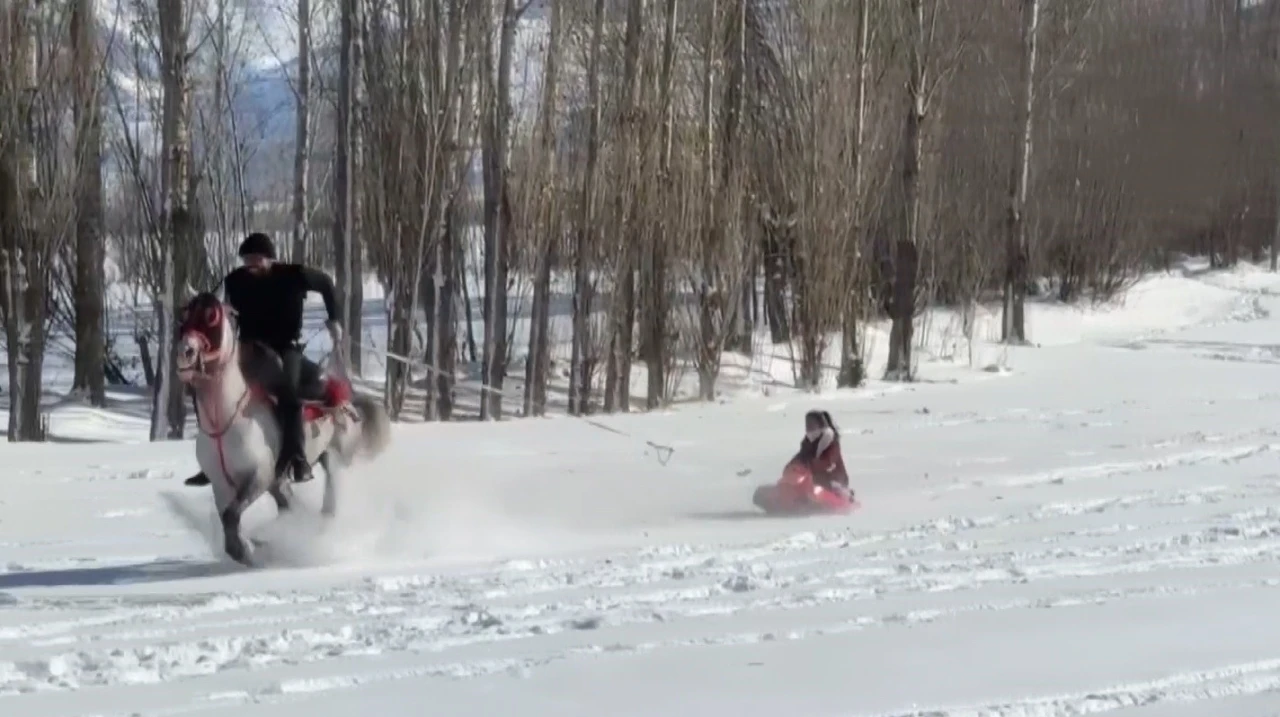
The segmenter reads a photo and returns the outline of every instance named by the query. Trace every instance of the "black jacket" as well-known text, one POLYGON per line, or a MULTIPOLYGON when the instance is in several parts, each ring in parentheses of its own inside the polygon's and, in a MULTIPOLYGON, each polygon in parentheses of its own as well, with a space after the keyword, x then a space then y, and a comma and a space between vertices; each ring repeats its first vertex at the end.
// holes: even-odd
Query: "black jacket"
POLYGON ((329 321, 337 321, 338 315, 334 281, 323 272, 296 264, 274 263, 264 275, 255 275, 244 267, 237 268, 224 278, 225 299, 237 313, 241 340, 259 341, 279 353, 297 344, 301 334, 304 305, 307 293, 313 291, 322 295, 329 321))

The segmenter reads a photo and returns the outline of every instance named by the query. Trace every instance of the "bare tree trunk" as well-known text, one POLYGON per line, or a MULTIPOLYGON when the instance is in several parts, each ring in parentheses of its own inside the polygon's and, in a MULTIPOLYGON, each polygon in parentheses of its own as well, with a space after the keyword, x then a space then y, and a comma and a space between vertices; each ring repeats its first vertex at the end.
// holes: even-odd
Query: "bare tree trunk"
POLYGON ((182 250, 189 233, 190 216, 187 201, 189 174, 189 146, 188 29, 184 4, 181 0, 172 0, 159 5, 159 19, 163 90, 162 148, 163 156, 162 190, 165 228, 161 251, 162 281, 158 307, 160 355, 157 362, 160 374, 155 399, 151 429, 151 441, 160 440, 164 437, 181 439, 183 431, 183 415, 173 415, 174 392, 181 394, 174 377, 176 364, 172 341, 174 321, 178 311, 178 295, 185 271, 186 252, 182 250))
POLYGON ((504 387, 508 356, 507 324, 510 248, 508 155, 511 93, 510 86, 516 26, 520 18, 514 0, 504 0, 495 80, 491 73, 484 81, 496 83, 489 99, 484 135, 484 213, 485 247, 484 385, 489 387, 481 404, 481 419, 499 420, 502 414, 502 392, 504 387))
POLYGON ((549 38, 544 64, 543 91, 539 132, 546 181, 552 183, 551 195, 541 206, 545 218, 535 273, 528 357, 526 368, 523 412, 527 416, 543 416, 546 411, 546 396, 550 365, 550 332, 551 273, 560 241, 558 219, 560 212, 556 205, 555 184, 558 145, 556 135, 555 117, 557 108, 556 96, 558 91, 562 28, 562 0, 549 0, 549 38))
POLYGON ((454 216, 454 231, 458 232, 455 256, 456 265, 455 270, 461 290, 466 334, 466 362, 475 363, 479 360, 479 354, 475 338, 474 327, 475 320, 466 269, 466 255, 462 250, 463 240, 470 225, 470 216, 463 217, 460 206, 454 216))
POLYGON ((297 6, 298 18, 298 62, 296 94, 296 119, 293 182, 292 215, 293 224, 292 241, 292 261, 306 264, 307 251, 310 115, 311 79, 310 75, 311 33, 310 0, 298 0, 297 6))
POLYGON ((424 405, 424 419, 441 420, 443 415, 451 411, 453 355, 456 350, 456 326, 453 294, 456 290, 452 269, 455 264, 451 215, 463 160, 467 154, 461 150, 462 113, 468 109, 462 59, 465 31, 467 27, 465 9, 461 3, 451 2, 443 9, 447 14, 447 45, 444 51, 443 114, 438 135, 439 146, 434 148, 433 183, 428 200, 426 226, 429 242, 421 247, 431 255, 420 257, 431 273, 423 278, 430 287, 423 291, 424 312, 429 321, 428 360, 431 368, 424 405), (447 377, 445 373, 445 351, 449 352, 447 377))
POLYGON ((40 281, 39 276, 32 276, 33 255, 39 255, 40 245, 38 208, 41 200, 37 156, 39 140, 36 123, 39 80, 37 21, 41 9, 38 0, 24 0, 14 8, 14 57, 18 60, 17 93, 21 108, 18 120, 22 129, 16 142, 12 143, 12 169, 5 169, 12 186, 0 219, 6 221, 4 280, 5 324, 10 378, 8 437, 11 442, 39 440, 39 382, 35 381, 36 396, 29 395, 33 388, 32 371, 38 372, 31 359, 37 324, 43 323, 33 303, 31 285, 40 281), (33 403, 38 415, 31 415, 33 403))
POLYGON ((902 235, 895 244, 891 334, 886 378, 897 380, 910 380, 912 376, 912 344, 915 290, 918 264, 918 238, 921 206, 920 187, 920 167, 923 150, 922 128, 926 110, 926 78, 925 55, 929 34, 924 11, 925 0, 909 0, 911 15, 909 26, 912 40, 907 51, 909 68, 907 108, 904 127, 902 170, 902 186, 904 201, 904 217, 902 235))
POLYGON ((1009 185, 1009 202, 1006 226, 1006 269, 1003 312, 1002 339, 1007 342, 1022 343, 1026 341, 1025 304, 1028 276, 1028 245, 1024 214, 1027 200, 1033 141, 1033 112, 1035 96, 1035 79, 1040 0, 1021 0, 1022 26, 1022 58, 1014 152, 1009 185))
POLYGON ((722 328, 730 350, 749 356, 752 350, 753 328, 750 323, 750 283, 754 282, 753 253, 741 227, 741 167, 743 158, 739 139, 744 120, 748 0, 736 0, 728 29, 728 74, 723 90, 722 149, 723 157, 720 201, 724 209, 718 212, 717 231, 723 232, 731 225, 737 234, 731 238, 742 245, 743 267, 733 267, 746 278, 736 298, 727 289, 724 298, 728 324, 722 328))
POLYGON ((446 67, 447 76, 445 95, 452 103, 448 107, 442 136, 447 144, 438 155, 441 181, 446 182, 436 194, 439 231, 435 247, 433 285, 434 292, 433 339, 434 406, 427 409, 433 419, 446 420, 452 415, 454 381, 458 349, 457 326, 458 282, 463 275, 460 271, 461 222, 459 212, 462 193, 459 189, 463 184, 469 167, 470 155, 464 148, 464 134, 470 131, 466 118, 471 114, 474 83, 463 59, 468 29, 467 8, 462 3, 451 3, 448 8, 450 37, 446 67))
POLYGON ((101 161, 102 148, 99 58, 96 46, 96 17, 93 0, 76 0, 72 13, 71 32, 75 55, 77 97, 74 105, 77 149, 76 228, 75 336, 75 363, 73 390, 87 392, 91 406, 105 406, 104 266, 103 207, 101 161))
POLYGON ((700 283, 698 288, 699 334, 696 357, 700 398, 705 401, 713 400, 720 367, 720 351, 719 332, 716 325, 717 304, 722 312, 731 298, 723 295, 724 290, 717 264, 717 250, 723 236, 719 228, 725 218, 720 211, 725 206, 721 198, 727 187, 715 184, 715 140, 714 91, 719 40, 717 31, 721 17, 718 0, 711 0, 706 39, 703 48, 701 126, 703 141, 701 163, 707 190, 703 201, 702 220, 700 283))
POLYGON ((1276 272, 1280 261, 1280 167, 1275 170, 1273 181, 1275 185, 1273 191, 1275 194, 1275 217, 1272 232, 1269 265, 1270 271, 1276 272))
POLYGON ((730 291, 724 297, 724 310, 731 312, 723 329, 730 350, 750 357, 754 328, 751 324, 751 284, 755 283, 754 252, 742 227, 742 148, 740 140, 746 105, 746 14, 748 10, 748 0, 737 0, 731 16, 732 22, 728 28, 728 76, 724 85, 724 100, 721 138, 724 162, 721 166, 722 189, 721 200, 726 210, 719 211, 717 226, 721 232, 732 226, 734 233, 731 238, 742 246, 742 265, 732 268, 744 278, 734 307, 735 298, 730 291))
MULTIPOLYGON (((556 237, 548 237, 540 251, 534 281, 531 315, 529 354, 526 366, 524 401, 523 411, 526 416, 545 416, 550 363, 550 344, 549 340, 551 289, 551 271, 555 256, 556 237)), ((549 222, 548 226, 557 227, 559 222, 549 222)))
POLYGON ((573 304, 573 330, 571 360, 571 383, 569 389, 569 412, 574 415, 585 415, 588 410, 590 395, 592 352, 590 336, 591 283, 589 253, 595 248, 596 216, 596 182, 598 167, 602 103, 600 89, 601 57, 605 0, 595 0, 592 25, 588 72, 588 106, 589 112, 586 165, 583 179, 581 216, 576 230, 577 234, 575 257, 575 286, 573 304))
POLYGON ((610 305, 611 323, 609 355, 606 364, 606 380, 604 407, 607 412, 618 410, 625 412, 630 409, 630 381, 636 307, 635 265, 641 234, 634 218, 634 182, 630 181, 635 170, 634 161, 643 151, 636 142, 641 80, 640 54, 645 16, 645 0, 629 0, 624 45, 623 96, 620 121, 616 203, 615 207, 617 235, 622 240, 617 267, 616 295, 610 305))
POLYGON ((338 88, 336 165, 334 173, 334 208, 335 220, 333 232, 334 271, 338 292, 340 320, 351 337, 349 343, 354 345, 359 342, 358 323, 359 306, 352 303, 359 281, 353 256, 356 252, 354 233, 357 210, 354 187, 355 182, 354 171, 356 107, 356 77, 355 56, 358 31, 357 22, 358 0, 341 0, 339 21, 340 29, 340 51, 338 88))
POLYGON ((866 117, 866 96, 870 70, 868 59, 871 0, 859 0, 858 25, 857 72, 854 113, 852 173, 852 192, 856 202, 854 226, 845 251, 849 275, 845 277, 844 285, 850 288, 843 293, 841 360, 837 381, 838 387, 855 387, 861 384, 866 376, 858 340, 859 322, 862 303, 858 290, 860 283, 857 278, 861 263, 859 255, 861 249, 864 217, 862 187, 864 140, 866 117))
MULTIPOLYGON (((349 371, 359 377, 363 370, 362 347, 364 295, 364 242, 362 238, 362 225, 365 205, 358 182, 352 182, 350 188, 351 216, 350 227, 349 280, 351 291, 347 296, 349 323, 346 327, 349 337, 349 371)), ((368 33, 367 17, 363 10, 363 0, 352 0, 351 87, 350 160, 353 178, 360 176, 362 169, 369 165, 365 159, 367 144, 364 140, 363 128, 367 126, 367 100, 361 81, 361 68, 364 62, 363 39, 368 33)))
MULTIPOLYGON (((366 198, 368 211, 359 214, 361 221, 377 229, 366 233, 386 295, 387 347, 390 354, 405 356, 413 355, 414 328, 413 321, 422 253, 424 212, 429 203, 431 134, 425 114, 431 74, 426 63, 435 50, 422 48, 422 26, 439 27, 433 18, 419 19, 417 3, 400 2, 400 29, 391 32, 382 14, 372 13, 368 25, 368 47, 376 48, 361 65, 359 74, 370 90, 370 101, 381 106, 382 111, 370 120, 367 149, 376 164, 385 168, 381 173, 360 176, 362 195, 366 198)), ((398 420, 404 407, 412 369, 408 363, 392 359, 386 364, 384 403, 392 420, 398 420)))
MULTIPOLYGON (((646 275, 641 282, 647 297, 644 318, 645 324, 643 344, 648 376, 646 406, 650 410, 660 407, 665 399, 666 368, 668 356, 668 343, 666 339, 666 327, 668 307, 666 240, 666 226, 659 225, 659 230, 651 233, 646 275)), ((663 42, 660 88, 662 107, 662 135, 660 176, 664 201, 671 198, 670 181, 674 124, 673 98, 674 88, 674 68, 676 52, 676 33, 679 5, 678 0, 666 0, 664 15, 663 42)), ((664 202, 661 223, 670 222, 669 200, 664 202)))
POLYGON ((437 418, 445 422, 452 417, 454 406, 454 390, 458 356, 457 313, 456 306, 459 293, 458 285, 462 280, 460 254, 461 238, 463 223, 459 217, 459 211, 456 199, 450 201, 444 211, 445 228, 438 260, 442 268, 441 289, 437 297, 437 342, 436 346, 437 366, 437 418))
POLYGON ((788 221, 769 212, 760 219, 764 232, 762 256, 764 279, 764 295, 765 311, 769 324, 771 341, 774 345, 787 344, 791 339, 791 331, 785 296, 788 273, 783 251, 784 241, 788 241, 788 221))

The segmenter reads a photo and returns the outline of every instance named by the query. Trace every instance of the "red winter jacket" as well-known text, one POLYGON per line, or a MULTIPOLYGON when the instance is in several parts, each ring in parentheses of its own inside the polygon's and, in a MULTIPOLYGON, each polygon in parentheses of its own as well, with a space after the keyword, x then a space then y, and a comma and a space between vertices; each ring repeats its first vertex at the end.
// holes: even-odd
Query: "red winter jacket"
POLYGON ((838 483, 847 487, 850 482, 843 459, 838 436, 832 428, 825 428, 816 440, 811 440, 807 437, 803 440, 799 451, 792 461, 801 463, 809 467, 817 484, 838 483))

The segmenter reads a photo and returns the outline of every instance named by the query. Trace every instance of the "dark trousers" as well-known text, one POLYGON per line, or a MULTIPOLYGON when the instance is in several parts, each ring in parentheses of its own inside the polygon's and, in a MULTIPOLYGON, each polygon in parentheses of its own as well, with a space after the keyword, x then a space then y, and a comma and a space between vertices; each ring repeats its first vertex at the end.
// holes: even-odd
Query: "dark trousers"
POLYGON ((323 400, 324 390, 319 365, 304 356, 300 347, 294 345, 271 349, 257 344, 245 360, 245 370, 250 379, 261 383, 266 390, 276 398, 276 417, 281 429, 281 448, 277 463, 278 471, 294 460, 306 462, 304 452, 305 443, 301 400, 323 400))

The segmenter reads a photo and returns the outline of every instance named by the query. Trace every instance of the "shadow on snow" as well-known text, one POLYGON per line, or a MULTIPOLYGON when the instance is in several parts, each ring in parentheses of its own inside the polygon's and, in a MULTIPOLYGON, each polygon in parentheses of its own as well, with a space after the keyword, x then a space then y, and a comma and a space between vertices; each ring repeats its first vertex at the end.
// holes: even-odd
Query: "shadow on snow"
POLYGON ((112 566, 23 571, 4 574, 0 574, 0 589, 103 586, 153 583, 219 576, 243 571, 242 566, 221 562, 178 560, 158 560, 112 566))

